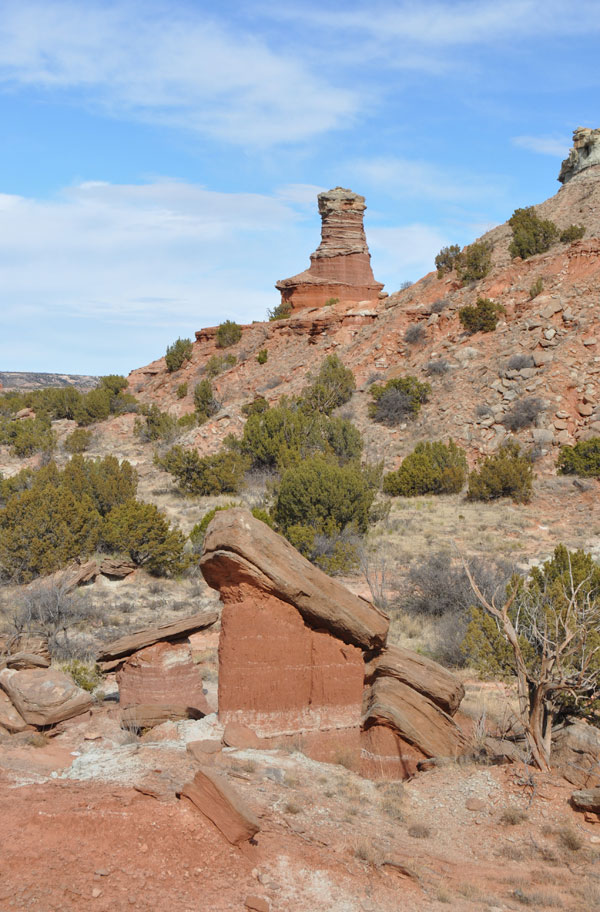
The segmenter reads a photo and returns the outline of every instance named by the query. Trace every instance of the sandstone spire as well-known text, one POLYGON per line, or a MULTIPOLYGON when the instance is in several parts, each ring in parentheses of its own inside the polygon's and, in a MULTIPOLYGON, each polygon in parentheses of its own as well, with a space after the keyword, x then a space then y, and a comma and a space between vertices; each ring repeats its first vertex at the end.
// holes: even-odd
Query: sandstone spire
POLYGON ((376 301, 383 286, 375 280, 370 263, 370 257, 363 225, 363 214, 366 208, 364 197, 344 188, 338 187, 318 195, 318 207, 322 219, 321 244, 311 256, 311 264, 309 269, 288 279, 281 280, 275 285, 282 295, 282 303, 290 304, 296 310, 312 306, 321 306, 328 300, 334 298, 343 302, 376 301))
POLYGON ((579 173, 593 166, 600 165, 600 128, 594 129, 580 127, 573 132, 573 145, 568 156, 562 163, 558 179, 562 183, 566 183, 579 173))

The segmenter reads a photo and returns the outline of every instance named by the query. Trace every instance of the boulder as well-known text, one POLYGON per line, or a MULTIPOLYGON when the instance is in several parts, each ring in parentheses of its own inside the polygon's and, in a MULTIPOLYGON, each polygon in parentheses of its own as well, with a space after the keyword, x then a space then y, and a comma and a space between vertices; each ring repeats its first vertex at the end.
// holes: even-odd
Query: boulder
POLYGON ((366 708, 363 725, 367 728, 374 724, 382 724, 392 729, 406 742, 419 750, 426 757, 455 757, 463 753, 466 746, 464 736, 452 718, 428 698, 394 677, 377 677, 366 694, 365 700, 366 708))
POLYGON ((40 636, 32 636, 25 634, 16 634, 18 635, 0 637, 0 657, 20 653, 42 657, 49 665, 51 658, 47 638, 40 636))
POLYGON ((204 767, 196 773, 192 782, 185 785, 179 794, 189 799, 199 811, 214 823, 232 845, 238 845, 253 838, 259 830, 260 826, 257 818, 230 784, 221 776, 204 767))
POLYGON ((245 593, 260 592, 263 596, 270 595, 293 606, 310 626, 317 630, 324 630, 343 641, 363 649, 379 648, 385 644, 389 623, 387 616, 366 600, 351 593, 342 585, 306 560, 290 543, 244 509, 237 508, 217 513, 207 529, 200 566, 205 579, 211 587, 219 590, 224 602, 239 602, 245 593))
POLYGON ((203 714, 183 704, 137 704, 123 709, 121 713, 121 724, 123 728, 136 731, 153 728, 167 721, 178 721, 202 718, 203 714))
POLYGON ((4 666, 17 670, 21 670, 29 668, 46 668, 50 666, 50 660, 43 656, 30 654, 23 652, 17 652, 0 659, 0 667, 4 666))
POLYGON ((8 695, 15 707, 26 722, 39 727, 49 726, 81 714, 89 710, 92 704, 92 698, 90 694, 75 684, 71 677, 59 671, 51 669, 30 669, 18 671, 13 669, 5 668, 0 673, 0 686, 8 695))
POLYGON ((387 725, 374 724, 361 732, 361 751, 360 772, 362 776, 372 779, 405 779, 413 777, 418 769, 418 764, 425 758, 425 754, 416 747, 406 741, 395 731, 387 725))
POLYGON ((162 641, 138 651, 126 659, 117 675, 120 703, 123 710, 140 704, 185 706, 197 718, 210 712, 203 690, 203 683, 200 670, 193 662, 189 643, 171 643, 162 641))
POLYGON ((463 685, 453 674, 431 659, 399 646, 388 646, 366 665, 366 680, 370 682, 376 678, 388 676, 397 679, 427 697, 449 714, 454 716, 465 694, 463 685))
POLYGON ((257 749, 261 747, 261 743, 254 731, 244 724, 234 721, 230 721, 225 727, 222 741, 225 746, 240 749, 257 749))
POLYGON ((122 579, 136 571, 137 565, 133 562, 120 559, 105 558, 101 563, 99 569, 100 573, 112 579, 122 579))
POLYGON ((590 811, 596 813, 600 812, 600 787, 597 787, 589 789, 574 791, 571 796, 571 802, 573 806, 580 810, 590 811))
POLYGON ((595 727, 583 721, 578 720, 555 731, 553 739, 551 758, 551 764, 567 781, 580 788, 590 788, 600 786, 600 731, 595 727))
POLYGON ((219 654, 218 704, 220 720, 231 733, 231 722, 240 723, 261 739, 263 747, 288 746, 298 748, 318 760, 333 760, 338 753, 352 752, 358 764, 364 668, 361 651, 323 631, 312 630, 292 605, 254 589, 254 594, 240 601, 225 603, 222 614, 219 654))
POLYGON ((144 648, 161 641, 175 641, 185 639, 189 634, 213 625, 218 619, 218 612, 213 609, 207 609, 197 614, 169 624, 148 628, 120 638, 104 646, 96 658, 101 670, 106 672, 117 669, 124 661, 126 657, 144 648))
POLYGON ((186 751, 196 760, 201 763, 206 762, 207 756, 219 753, 221 752, 222 746, 219 741, 206 739, 186 743, 186 751))
POLYGON ((0 727, 11 733, 25 731, 29 726, 18 712, 7 694, 2 690, 0 690, 0 727))

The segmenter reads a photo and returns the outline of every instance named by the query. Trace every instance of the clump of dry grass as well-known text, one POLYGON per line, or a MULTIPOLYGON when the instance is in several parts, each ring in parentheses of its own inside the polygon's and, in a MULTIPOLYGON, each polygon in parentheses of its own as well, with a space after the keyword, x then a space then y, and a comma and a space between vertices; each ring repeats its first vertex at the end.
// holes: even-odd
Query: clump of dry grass
POLYGON ((529 818, 528 817, 527 813, 521 808, 514 806, 507 806, 502 812, 499 822, 506 826, 514 826, 522 823, 529 818))
POLYGON ((383 859, 380 851, 371 839, 362 836, 356 843, 354 847, 354 857, 367 864, 374 866, 379 866, 383 859))
POLYGON ((561 846, 571 851, 579 851, 583 846, 583 840, 575 830, 568 826, 564 826, 556 831, 556 835, 561 846))
POLYGON ((427 825, 421 822, 417 822, 410 825, 408 829, 408 835, 414 838, 423 839, 430 837, 432 834, 431 828, 427 825))
POLYGON ((299 814, 302 810, 301 806, 295 802, 289 801, 284 805, 284 810, 286 814, 294 815, 299 814))

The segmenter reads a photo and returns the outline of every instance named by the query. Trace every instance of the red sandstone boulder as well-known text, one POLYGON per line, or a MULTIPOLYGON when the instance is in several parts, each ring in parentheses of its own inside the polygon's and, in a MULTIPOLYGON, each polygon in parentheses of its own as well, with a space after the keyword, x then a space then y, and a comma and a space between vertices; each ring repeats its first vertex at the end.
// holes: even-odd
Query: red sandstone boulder
POLYGON ((366 680, 371 681, 378 677, 392 676, 427 697, 452 716, 456 712, 465 693, 462 683, 449 671, 430 659, 399 646, 388 646, 366 665, 366 680))
POLYGON ((124 729, 135 731, 153 728, 169 721, 182 721, 188 719, 199 719, 204 714, 183 704, 140 704, 127 707, 121 711, 121 724, 124 729))
POLYGON ((26 730, 29 726, 18 712, 7 694, 2 690, 0 690, 0 726, 9 732, 14 733, 26 730))
POLYGON ((402 739, 398 733, 388 726, 374 724, 361 732, 361 751, 360 772, 362 776, 372 779, 405 779, 410 778, 416 774, 419 762, 425 758, 425 754, 416 747, 402 739))
POLYGON ((159 642, 136 652, 126 660, 117 675, 121 708, 127 709, 141 704, 159 706, 173 705, 186 707, 187 713, 193 713, 195 718, 208 714, 210 710, 203 692, 202 676, 198 667, 193 662, 189 643, 177 643, 159 642))
POLYGON ((26 722, 41 727, 50 726, 88 711, 92 704, 92 698, 90 694, 76 685, 69 676, 52 669, 31 669, 19 671, 7 668, 0 671, 0 686, 7 694, 15 707, 26 722))
POLYGON ((100 573, 112 579, 122 579, 136 571, 137 567, 135 563, 121 559, 105 558, 101 563, 99 569, 100 573))
POLYGON ((386 615, 367 601, 351 593, 342 585, 306 560, 292 545, 246 510, 237 508, 217 513, 207 529, 200 565, 207 584, 220 591, 224 603, 239 602, 243 596, 259 593, 262 600, 267 595, 293 606, 310 626, 317 630, 324 630, 343 641, 363 649, 379 648, 385 644, 389 622, 386 615))
POLYGON ((231 844, 238 845, 252 838, 261 829, 258 820, 231 785, 221 776, 208 769, 201 769, 195 775, 193 781, 184 786, 180 794, 188 799, 208 818, 213 822, 231 844))
POLYGON ((580 719, 555 732, 552 747, 551 761, 552 765, 566 780, 582 789, 600 787, 600 730, 580 719))
POLYGON ((429 699, 394 677, 378 677, 366 694, 366 709, 364 721, 366 729, 374 724, 385 724, 394 731, 406 742, 412 745, 427 757, 454 757, 460 755, 466 746, 464 737, 453 719, 429 699))
POLYGON ((186 748, 187 752, 196 760, 201 763, 206 762, 207 756, 219 753, 221 752, 222 746, 220 742, 208 739, 206 739, 187 743, 186 748))
POLYGON ((222 740, 225 746, 240 749, 257 749, 261 747, 261 743, 255 732, 247 726, 235 721, 231 721, 225 727, 222 740))
POLYGON ((209 608, 197 614, 169 624, 148 628, 133 634, 122 637, 103 647, 97 658, 98 666, 105 672, 118 668, 124 661, 126 657, 148 646, 161 641, 175 641, 185 639, 189 634, 211 626, 218 620, 218 612, 209 608))
POLYGON ((30 636, 23 634, 20 635, 0 637, 0 657, 4 657, 22 653, 38 656, 46 660, 48 665, 51 658, 47 638, 40 636, 30 636))

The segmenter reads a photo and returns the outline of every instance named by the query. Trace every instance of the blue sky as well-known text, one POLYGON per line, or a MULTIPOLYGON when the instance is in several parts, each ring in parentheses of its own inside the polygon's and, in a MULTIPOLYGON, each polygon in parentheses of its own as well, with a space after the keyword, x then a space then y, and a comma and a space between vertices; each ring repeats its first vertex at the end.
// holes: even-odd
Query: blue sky
POLYGON ((243 322, 261 318, 279 301, 273 283, 306 267, 320 236, 315 194, 335 185, 348 186, 367 197, 366 225, 375 275, 391 291, 431 270, 434 254, 446 243, 466 244, 521 206, 538 202, 557 192, 556 176, 576 126, 598 127, 600 6, 596 0, 481 0, 466 2, 362 2, 232 3, 71 0, 2 0, 0 7, 0 117, 4 139, 0 147, 0 370, 31 370, 79 373, 124 373, 163 354, 168 342, 228 318, 243 322))

